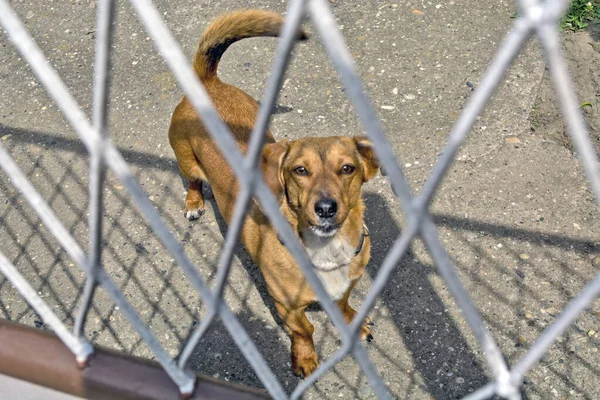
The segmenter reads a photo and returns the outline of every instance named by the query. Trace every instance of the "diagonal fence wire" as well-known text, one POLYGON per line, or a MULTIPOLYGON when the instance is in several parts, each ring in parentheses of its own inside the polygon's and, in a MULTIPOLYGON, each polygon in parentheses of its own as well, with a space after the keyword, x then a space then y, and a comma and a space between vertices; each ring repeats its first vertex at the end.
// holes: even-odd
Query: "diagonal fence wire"
POLYGON ((356 360, 363 370, 376 394, 382 398, 391 398, 390 394, 367 354, 362 343, 352 336, 340 311, 325 290, 306 253, 293 232, 290 225, 280 212, 278 203, 260 174, 255 171, 247 171, 244 167, 243 159, 227 128, 214 110, 206 93, 181 51, 152 2, 148 0, 132 0, 131 3, 169 66, 212 137, 219 146, 223 155, 237 177, 239 181, 255 181, 255 194, 265 213, 279 233, 285 246, 294 257, 323 307, 341 334, 344 345, 352 348, 356 360))
POLYGON ((97 284, 97 271, 101 267, 102 220, 103 214, 102 197, 105 174, 105 166, 102 154, 104 143, 108 135, 107 127, 108 111, 108 96, 110 80, 110 50, 112 42, 112 32, 114 13, 114 0, 101 0, 98 5, 96 54, 95 65, 95 71, 93 116, 94 126, 98 133, 90 157, 89 210, 89 257, 86 275, 87 276, 81 306, 75 322, 74 331, 78 336, 83 336, 85 322, 97 284))
MULTIPOLYGON (((299 33, 304 12, 303 7, 303 1, 296 0, 291 2, 282 31, 277 53, 274 62, 256 124, 251 135, 250 143, 244 161, 246 169, 258 170, 258 162, 266 136, 268 124, 278 96, 286 69, 291 59, 291 55, 299 33)), ((254 180, 241 182, 242 187, 237 199, 231 221, 226 234, 225 243, 218 264, 218 270, 214 292, 216 297, 222 297, 225 284, 231 268, 233 255, 238 242, 244 219, 255 189, 254 180)), ((216 310, 210 310, 200 325, 191 337, 179 356, 179 366, 185 365, 199 341, 205 333, 216 314, 216 310)))
MULTIPOLYGON (((2 144, 0 144, 0 166, 8 175, 16 189, 20 191, 50 232, 58 241, 79 268, 85 272, 89 264, 85 253, 54 213, 17 165, 2 144)), ((194 382, 190 375, 172 367, 173 362, 169 356, 162 348, 157 340, 127 300, 125 296, 108 276, 104 270, 100 269, 97 276, 98 280, 125 316, 136 329, 144 341, 155 355, 157 360, 177 385, 181 388, 182 392, 191 392, 194 382)), ((80 363, 84 363, 93 352, 74 352, 80 363)), ((55 332, 64 328, 51 326, 55 332)), ((27 301, 32 304, 33 299, 24 296, 27 301)), ((68 342, 61 338, 69 347, 68 342)))
MULTIPOLYGON (((560 0, 548 1, 540 22, 536 27, 537 36, 542 45, 549 67, 550 74, 559 103, 569 131, 581 160, 586 174, 597 202, 600 207, 600 175, 598 158, 591 143, 586 125, 581 112, 578 110, 577 101, 571 80, 562 54, 560 49, 558 33, 556 27, 560 17, 568 5, 568 1, 560 0)), ((552 325, 545 329, 525 355, 515 366, 511 372, 512 378, 516 383, 520 384, 525 374, 542 356, 548 348, 564 331, 574 320, 580 312, 587 308, 600 294, 600 274, 591 282, 571 301, 557 318, 552 325)))
POLYGON ((22 275, 20 274, 18 269, 8 260, 4 254, 0 252, 0 271, 12 284, 18 291, 22 295, 41 318, 56 334, 72 353, 74 354, 79 365, 84 365, 87 360, 93 353, 93 347, 86 339, 72 334, 43 299, 22 275))
MULTIPOLYGON (((265 386, 275 398, 285 398, 285 392, 277 380, 243 327, 221 298, 216 299, 177 241, 170 232, 137 181, 131 173, 124 159, 111 142, 105 141, 104 160, 130 192, 140 209, 159 238, 170 252, 186 274, 193 285, 202 295, 209 308, 217 309, 222 320, 235 342, 247 359, 265 386)), ((27 33, 19 20, 5 0, 0 0, 0 22, 5 28, 14 44, 22 54, 63 113, 74 128, 89 151, 93 152, 93 141, 98 139, 98 132, 91 126, 57 74, 48 64, 42 53, 27 33)), ((161 363, 180 388, 183 393, 190 393, 194 385, 190 374, 183 371, 167 356, 168 360, 161 363)), ((142 322, 142 327, 133 325, 138 331, 146 327, 142 322)), ((163 351, 160 347, 154 350, 163 351)))
MULTIPOLYGON (((365 94, 331 10, 323 0, 295 0, 291 2, 278 53, 246 156, 242 156, 154 6, 150 0, 131 0, 132 5, 219 146, 241 184, 241 191, 219 263, 219 271, 215 290, 209 289, 155 211, 120 154, 105 136, 110 34, 113 0, 104 0, 99 7, 99 39, 97 48, 94 127, 91 126, 60 80, 26 32, 5 0, 0 0, 0 21, 13 41, 83 141, 91 155, 90 203, 96 216, 90 216, 90 255, 88 259, 14 163, 4 148, 0 146, 0 163, 65 249, 87 273, 86 289, 73 337, 58 320, 51 327, 66 341, 87 344, 81 336, 96 280, 103 285, 154 352, 165 369, 183 393, 190 393, 194 379, 183 369, 191 353, 215 316, 219 315, 236 343, 270 393, 277 398, 287 397, 261 355, 222 298, 223 288, 228 276, 234 248, 251 198, 255 196, 305 275, 342 337, 343 346, 293 391, 290 398, 299 398, 318 378, 351 352, 379 397, 387 399, 390 395, 358 338, 357 331, 392 272, 418 233, 422 236, 441 275, 464 312, 465 316, 483 349, 496 380, 467 397, 472 400, 496 395, 520 399, 518 391, 524 375, 539 359, 551 343, 600 292, 600 276, 590 283, 540 337, 513 370, 509 371, 501 353, 455 272, 429 213, 428 206, 459 148, 508 68, 533 30, 542 42, 564 115, 596 197, 600 203, 600 175, 597 169, 597 160, 587 134, 558 45, 557 21, 567 5, 567 0, 546 1, 520 0, 522 16, 517 19, 502 48, 486 72, 479 87, 450 133, 447 144, 419 196, 414 196, 383 132, 379 119, 365 94), (396 240, 353 323, 348 326, 323 287, 304 250, 281 213, 257 166, 258 157, 265 140, 267 127, 306 7, 363 123, 407 215, 408 227, 396 240), (209 312, 180 355, 178 365, 167 355, 116 286, 101 268, 99 251, 103 163, 110 167, 125 184, 152 227, 200 293, 209 307, 209 312)), ((1 262, 0 267, 26 292, 26 288, 7 263, 1 262)), ((29 303, 39 306, 40 299, 24 294, 29 303)), ((76 354, 83 354, 81 349, 71 350, 76 354)))
MULTIPOLYGON (((542 4, 533 0, 520 0, 523 17, 519 18, 531 22, 537 37, 541 44, 548 64, 551 78, 563 116, 567 123, 568 131, 574 142, 593 192, 597 202, 600 206, 600 173, 598 169, 598 159, 591 142, 581 113, 578 109, 575 94, 559 44, 559 40, 557 28, 559 20, 569 4, 568 0, 549 0, 542 4)), ((546 328, 522 358, 516 364, 510 372, 511 384, 519 387, 522 383, 525 375, 539 360, 545 352, 580 314, 585 309, 600 295, 600 273, 570 302, 551 325, 546 328)), ((471 400, 488 398, 494 394, 501 394, 497 381, 486 385, 465 398, 471 400)))
MULTIPOLYGON (((415 225, 420 223, 412 221, 416 218, 413 199, 408 183, 391 150, 380 123, 372 106, 366 96, 359 78, 353 67, 351 58, 329 8, 323 0, 310 0, 310 9, 313 20, 322 37, 328 37, 323 41, 330 58, 338 70, 342 81, 347 88, 350 98, 354 102, 355 108, 375 146, 375 150, 385 169, 390 172, 390 178, 400 198, 409 222, 415 225)), ((480 343, 496 377, 504 382, 507 394, 512 394, 517 390, 508 384, 509 376, 508 369, 501 352, 489 332, 484 326, 482 318, 453 270, 449 257, 439 241, 435 227, 432 222, 427 209, 423 207, 418 212, 423 220, 420 224, 421 233, 440 272, 452 293, 463 310, 466 318, 480 343)), ((401 242, 405 252, 410 242, 410 237, 401 242)), ((398 263, 397 259, 390 262, 390 269, 398 263)), ((354 333, 357 332, 358 322, 354 321, 354 333)), ((365 309, 371 304, 365 304, 365 309)), ((375 296, 371 296, 372 302, 375 296)), ((372 289, 382 289, 376 287, 372 289)))

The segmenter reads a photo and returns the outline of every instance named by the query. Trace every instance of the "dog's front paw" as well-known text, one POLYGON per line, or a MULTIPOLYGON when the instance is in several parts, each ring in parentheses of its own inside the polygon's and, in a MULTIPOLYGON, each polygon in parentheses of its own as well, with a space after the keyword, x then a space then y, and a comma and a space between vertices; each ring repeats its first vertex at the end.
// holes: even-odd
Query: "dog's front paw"
POLYGON ((372 337, 370 326, 374 325, 368 317, 366 317, 361 327, 361 334, 360 332, 361 339, 370 342, 373 340, 373 335, 372 337))
POLYGON ((194 209, 192 210, 184 210, 185 213, 185 217, 190 221, 199 219, 204 213, 206 211, 203 209, 194 209))
POLYGON ((293 357, 292 361, 292 365, 293 373, 300 378, 304 378, 310 375, 319 365, 318 358, 315 352, 313 352, 307 356, 295 358, 297 357, 293 357))

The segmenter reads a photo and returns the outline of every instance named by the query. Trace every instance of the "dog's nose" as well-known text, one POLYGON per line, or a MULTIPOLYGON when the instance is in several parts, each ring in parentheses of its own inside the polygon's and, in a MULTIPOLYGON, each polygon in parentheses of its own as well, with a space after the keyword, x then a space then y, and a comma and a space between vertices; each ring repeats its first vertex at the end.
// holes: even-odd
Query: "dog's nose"
POLYGON ((337 202, 332 199, 323 199, 316 202, 314 208, 316 213, 318 217, 323 218, 331 218, 336 215, 337 209, 337 202))

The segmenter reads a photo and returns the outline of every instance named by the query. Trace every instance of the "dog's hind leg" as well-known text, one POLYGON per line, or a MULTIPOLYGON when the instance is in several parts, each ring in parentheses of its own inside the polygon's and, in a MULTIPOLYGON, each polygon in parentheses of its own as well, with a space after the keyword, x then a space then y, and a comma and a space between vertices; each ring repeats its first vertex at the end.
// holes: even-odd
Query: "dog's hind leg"
POLYGON ((205 211, 204 197, 202 191, 203 182, 206 182, 206 176, 199 162, 190 146, 173 146, 181 174, 188 182, 187 193, 185 201, 184 211, 185 217, 189 220, 194 220, 199 218, 205 211))
POLYGON ((202 180, 189 180, 188 191, 186 197, 184 209, 185 217, 189 220, 194 220, 200 218, 200 216, 204 214, 205 210, 204 203, 204 199, 202 193, 202 180))

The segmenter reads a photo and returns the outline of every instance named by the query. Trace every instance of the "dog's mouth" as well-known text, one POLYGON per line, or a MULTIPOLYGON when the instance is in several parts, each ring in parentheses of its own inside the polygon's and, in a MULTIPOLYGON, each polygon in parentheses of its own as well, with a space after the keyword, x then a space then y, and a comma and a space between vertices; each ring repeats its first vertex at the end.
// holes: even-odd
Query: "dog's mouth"
POLYGON ((320 237, 330 237, 336 234, 339 229, 340 226, 337 224, 327 223, 323 223, 325 224, 315 225, 311 226, 310 229, 311 232, 320 237))

